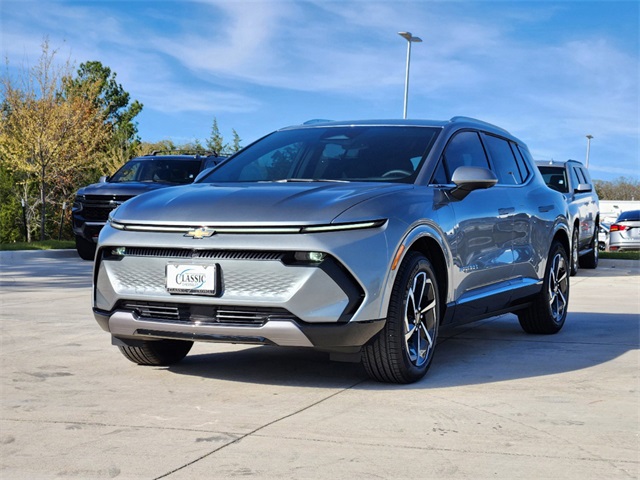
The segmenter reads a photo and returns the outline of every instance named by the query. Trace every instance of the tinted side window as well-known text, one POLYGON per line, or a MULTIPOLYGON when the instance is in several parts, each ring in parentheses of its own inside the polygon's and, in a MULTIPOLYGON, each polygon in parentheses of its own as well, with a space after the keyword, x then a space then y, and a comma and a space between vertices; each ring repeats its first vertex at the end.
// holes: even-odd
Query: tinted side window
POLYGON ((564 193, 569 193, 569 187, 566 176, 566 172, 564 167, 550 166, 540 166, 539 169, 541 173, 546 184, 551 188, 559 192, 564 193))
POLYGON ((636 210, 637 211, 629 211, 621 213, 617 219, 616 222, 627 221, 639 221, 640 219, 640 211, 636 210))
POLYGON ((451 178, 456 169, 461 166, 474 166, 478 167, 489 168, 488 161, 483 147, 477 132, 465 131, 457 134, 450 140, 445 150, 434 176, 432 183, 443 184, 451 184, 451 178))
POLYGON ((483 138, 487 146, 493 165, 499 183, 513 185, 522 183, 523 179, 518 168, 516 161, 508 141, 488 134, 483 134, 483 138))
POLYGON ((571 180, 572 189, 576 189, 579 183, 584 183, 582 179, 578 177, 578 175, 575 168, 572 167, 568 169, 571 180))
POLYGON ((586 183, 590 185, 592 184, 592 181, 587 169, 584 167, 580 167, 580 170, 584 178, 585 182, 586 183))
POLYGON ((517 152, 519 152, 521 159, 524 161, 525 167, 530 175, 536 168, 535 163, 526 145, 519 145, 515 144, 517 145, 512 145, 517 152))
POLYGON ((576 176, 578 179, 578 183, 583 184, 581 183, 585 183, 585 181, 584 177, 582 173, 578 167, 572 167, 574 171, 576 176))
POLYGON ((513 153, 515 157, 518 168, 520 172, 521 177, 523 180, 523 182, 528 178, 530 173, 524 160, 521 153, 516 144, 509 142, 513 153))

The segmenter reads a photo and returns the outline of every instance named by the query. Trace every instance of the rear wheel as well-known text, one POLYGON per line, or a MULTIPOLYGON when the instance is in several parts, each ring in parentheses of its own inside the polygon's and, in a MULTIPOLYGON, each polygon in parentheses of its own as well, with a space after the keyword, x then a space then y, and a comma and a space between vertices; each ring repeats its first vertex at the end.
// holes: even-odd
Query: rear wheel
POLYGON ((182 360, 188 353, 192 347, 193 342, 176 340, 165 340, 149 341, 145 340, 134 346, 124 345, 119 345, 118 347, 122 354, 129 360, 140 365, 161 366, 166 366, 174 364, 182 360))
POLYGON ((96 248, 96 244, 93 242, 87 240, 80 236, 76 235, 75 238, 76 248, 77 252, 81 259, 85 260, 89 260, 93 261, 95 256, 96 248))
POLYGON ((398 272, 391 296, 385 327, 363 350, 363 364, 367 372, 373 379, 384 382, 401 383, 410 383, 421 379, 426 373, 432 361, 437 337, 440 318, 440 302, 435 274, 431 263, 421 254, 414 252, 407 255, 398 272))
POLYGON ((555 240, 552 245, 545 272, 542 291, 537 296, 531 305, 518 313, 519 322, 525 332, 537 334, 553 334, 558 332, 563 326, 566 320, 569 297, 569 269, 568 260, 564 246, 555 240))
POLYGON ((580 257, 579 262, 581 268, 593 269, 597 268, 599 259, 599 248, 600 248, 598 240, 598 227, 596 224, 596 228, 590 245, 591 251, 584 255, 580 257))

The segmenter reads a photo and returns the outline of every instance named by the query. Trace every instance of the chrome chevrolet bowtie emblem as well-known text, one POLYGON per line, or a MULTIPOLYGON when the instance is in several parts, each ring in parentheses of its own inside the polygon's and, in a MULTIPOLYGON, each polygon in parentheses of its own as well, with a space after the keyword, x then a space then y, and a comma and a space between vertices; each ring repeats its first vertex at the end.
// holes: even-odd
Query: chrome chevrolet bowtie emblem
POLYGON ((200 239, 213 236, 215 234, 215 230, 210 228, 204 227, 199 227, 199 228, 192 230, 188 231, 184 236, 187 237, 191 237, 196 239, 200 239))

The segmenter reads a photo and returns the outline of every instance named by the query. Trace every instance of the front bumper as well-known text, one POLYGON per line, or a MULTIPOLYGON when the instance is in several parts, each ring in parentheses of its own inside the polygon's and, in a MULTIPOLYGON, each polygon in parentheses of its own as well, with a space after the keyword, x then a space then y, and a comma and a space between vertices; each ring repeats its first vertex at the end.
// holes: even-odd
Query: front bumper
POLYGON ((94 315, 101 327, 118 339, 162 338, 203 341, 314 347, 330 351, 356 351, 383 328, 386 309, 383 302, 384 290, 390 274, 388 247, 383 228, 349 232, 302 235, 220 235, 210 239, 196 240, 169 233, 149 234, 117 231, 107 225, 102 234, 94 272, 94 315), (167 264, 216 265, 220 289, 213 295, 170 294, 166 287, 167 264), (297 261, 295 252, 323 252, 325 256, 321 262, 297 261), (120 247, 126 243, 140 245, 146 241, 146 246, 120 247))
POLYGON ((331 325, 327 324, 318 325, 300 324, 293 320, 273 319, 259 326, 236 325, 218 325, 202 323, 176 323, 161 321, 157 319, 141 319, 132 311, 117 311, 109 313, 94 310, 94 316, 103 329, 110 332, 112 336, 126 343, 128 339, 170 339, 224 343, 259 344, 300 347, 312 347, 328 351, 356 351, 384 327, 384 320, 331 325))
POLYGON ((73 216, 72 228, 75 235, 85 239, 85 240, 97 243, 100 232, 105 225, 107 221, 86 221, 81 217, 73 216))

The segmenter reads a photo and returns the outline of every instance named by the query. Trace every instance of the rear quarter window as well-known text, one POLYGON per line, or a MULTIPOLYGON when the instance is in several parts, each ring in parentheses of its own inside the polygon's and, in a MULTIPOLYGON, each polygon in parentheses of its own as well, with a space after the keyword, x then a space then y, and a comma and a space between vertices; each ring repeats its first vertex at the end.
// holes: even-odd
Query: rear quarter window
POLYGON ((640 221, 640 210, 638 211, 632 211, 624 212, 618 217, 617 222, 624 221, 640 221))
POLYGON ((504 139, 488 134, 483 134, 483 139, 487 147, 499 183, 507 185, 516 185, 523 183, 523 178, 517 165, 516 160, 508 141, 504 139))

